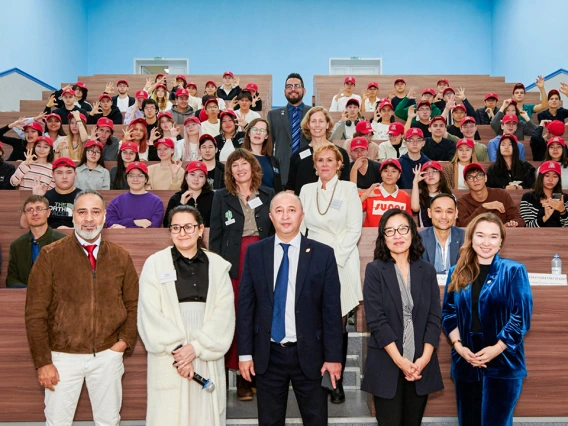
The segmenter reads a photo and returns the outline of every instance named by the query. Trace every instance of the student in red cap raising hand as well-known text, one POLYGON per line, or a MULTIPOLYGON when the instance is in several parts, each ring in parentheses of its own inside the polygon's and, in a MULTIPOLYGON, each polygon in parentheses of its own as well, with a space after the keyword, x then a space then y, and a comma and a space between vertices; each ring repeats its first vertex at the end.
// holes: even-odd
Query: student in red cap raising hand
POLYGON ((431 160, 423 164, 421 168, 417 166, 413 171, 415 175, 413 182, 411 201, 411 207, 413 212, 418 214, 418 227, 427 227, 432 226, 432 221, 428 214, 428 210, 430 206, 431 199, 435 196, 441 193, 451 194, 452 193, 444 175, 442 167, 439 162, 431 160))
POLYGON ((356 79, 351 76, 345 77, 343 87, 339 90, 338 94, 333 97, 332 103, 330 107, 329 112, 340 112, 345 110, 347 106, 347 102, 351 99, 357 99, 359 107, 362 100, 360 96, 353 93, 356 86, 356 79))
POLYGON ((31 190, 38 186, 44 189, 52 189, 55 185, 53 178, 52 167, 52 163, 54 160, 53 142, 49 137, 41 136, 35 140, 33 148, 26 151, 25 155, 25 160, 19 165, 14 174, 10 177, 10 182, 12 186, 22 190, 31 190))

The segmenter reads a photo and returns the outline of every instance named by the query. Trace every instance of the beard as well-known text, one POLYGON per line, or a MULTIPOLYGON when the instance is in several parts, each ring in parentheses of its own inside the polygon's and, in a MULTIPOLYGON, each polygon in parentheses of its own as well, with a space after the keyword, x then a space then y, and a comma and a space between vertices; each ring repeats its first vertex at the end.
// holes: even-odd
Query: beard
POLYGON ((102 224, 101 224, 95 229, 91 231, 89 231, 81 229, 81 226, 74 223, 74 229, 77 234, 78 235, 85 240, 89 241, 95 239, 99 236, 102 231, 104 224, 106 220, 103 220, 102 224))
POLYGON ((294 104, 298 103, 303 99, 303 95, 299 93, 292 93, 289 95, 285 95, 285 96, 287 100, 290 104, 294 104))

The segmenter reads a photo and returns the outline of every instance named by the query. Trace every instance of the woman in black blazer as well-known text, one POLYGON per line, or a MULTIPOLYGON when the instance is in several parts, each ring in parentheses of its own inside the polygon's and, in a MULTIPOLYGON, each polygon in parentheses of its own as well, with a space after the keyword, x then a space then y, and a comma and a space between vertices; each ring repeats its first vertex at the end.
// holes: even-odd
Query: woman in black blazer
POLYGON ((397 209, 390 209, 381 219, 373 262, 367 264, 364 287, 364 304, 368 326, 370 333, 364 378, 361 389, 374 395, 377 422, 381 426, 420 426, 429 394, 444 388, 436 352, 440 337, 441 316, 440 293, 434 267, 420 258, 424 250, 415 222, 407 212, 397 209))
MULTIPOLYGON (((249 151, 238 147, 228 157, 225 166, 225 188, 216 191, 213 200, 211 215, 209 239, 209 246, 211 251, 215 252, 231 263, 230 275, 234 292, 235 310, 237 304, 240 279, 247 247, 251 244, 274 234, 274 230, 269 215, 270 203, 275 194, 274 189, 261 186, 262 176, 262 170, 260 164, 254 155, 249 151)), ((252 400, 253 394, 249 382, 237 375, 237 395, 240 400, 252 400)), ((238 370, 238 356, 235 339, 225 357, 227 368, 238 370)))

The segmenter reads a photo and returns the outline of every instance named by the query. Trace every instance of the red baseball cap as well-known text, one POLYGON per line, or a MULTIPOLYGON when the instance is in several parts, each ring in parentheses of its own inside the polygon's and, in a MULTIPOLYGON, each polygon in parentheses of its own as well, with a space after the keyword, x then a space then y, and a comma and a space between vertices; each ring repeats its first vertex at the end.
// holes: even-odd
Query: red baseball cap
POLYGON ((52 139, 46 136, 41 136, 37 138, 35 142, 36 143, 43 142, 41 141, 45 142, 52 147, 53 147, 54 144, 52 139))
MULTIPOLYGON (((80 120, 84 122, 87 122, 87 119, 85 115, 81 113, 78 115, 80 116, 80 120)), ((73 119, 73 117, 72 113, 69 113, 68 116, 69 121, 72 117, 73 119)))
POLYGON ((51 113, 44 116, 45 121, 49 120, 50 118, 54 118, 58 120, 61 124, 61 118, 59 114, 53 113, 51 113))
POLYGON ((439 83, 444 83, 449 86, 449 80, 444 78, 443 79, 439 79, 437 82, 437 85, 441 84, 439 83))
POLYGON ((131 121, 128 127, 131 127, 136 124, 141 124, 145 127, 147 127, 147 121, 143 118, 138 118, 136 119, 131 121))
MULTIPOLYGON (((32 121, 32 122, 28 124, 23 126, 23 130, 25 131, 26 129, 31 128, 35 130, 41 135, 43 132, 43 127, 38 122, 32 121)), ((53 114, 56 115, 58 114, 53 114)))
POLYGON ((175 149, 175 144, 173 140, 169 138, 160 138, 162 139, 158 139, 155 143, 154 141, 154 146, 157 148, 158 145, 163 144, 173 149, 174 147, 175 149))
POLYGON ((103 149, 103 146, 101 142, 94 140, 90 140, 85 143, 84 148, 85 149, 95 146, 99 148, 101 151, 102 153, 103 149))
POLYGON ((144 90, 138 90, 135 95, 136 98, 141 98, 148 99, 148 93, 144 90))
POLYGON ((416 105, 416 110, 423 106, 429 106, 427 107, 431 108, 431 103, 429 101, 423 100, 416 105))
POLYGON ((421 171, 423 172, 427 170, 429 168, 433 168, 441 172, 442 171, 442 167, 440 163, 436 161, 432 160, 430 160, 423 164, 422 167, 421 171))
POLYGON ((212 135, 208 134, 202 134, 199 139, 199 143, 200 145, 206 141, 209 140, 213 141, 214 144, 217 145, 217 143, 215 139, 212 135))
POLYGON ((499 145, 504 139, 508 139, 512 142, 518 143, 518 141, 517 137, 513 134, 503 134, 500 139, 499 141, 499 145))
POLYGON ((61 157, 57 159, 52 163, 52 170, 55 170, 60 167, 70 167, 74 169, 76 169, 76 165, 72 159, 67 157, 61 157))
POLYGON ((218 87, 216 82, 211 80, 209 80, 205 83, 205 87, 210 84, 214 85, 216 89, 218 87))
POLYGON ((430 127, 434 122, 438 121, 442 121, 444 124, 448 124, 447 123, 446 119, 442 116, 436 116, 432 118, 431 117, 429 124, 430 127))
POLYGON ((505 123, 513 121, 513 122, 518 123, 518 117, 514 114, 508 114, 504 116, 502 120, 502 123, 505 123))
POLYGON ((190 95, 188 90, 183 88, 179 88, 175 93, 176 97, 186 96, 189 97, 190 95))
POLYGON ((100 101, 104 98, 106 98, 112 101, 112 99, 111 95, 107 93, 104 93, 100 95, 98 99, 100 101))
POLYGON ((558 136, 554 136, 554 137, 548 139, 547 143, 547 147, 554 143, 558 143, 564 147, 566 147, 566 143, 565 143, 564 139, 558 136))
POLYGON ((485 172, 485 171, 483 167, 480 163, 472 162, 464 167, 463 174, 464 178, 466 177, 467 173, 471 170, 481 170, 484 174, 485 172))
POLYGON ((465 116, 460 122, 460 127, 469 122, 476 124, 476 119, 470 116, 465 116))
POLYGON ((551 161, 546 161, 542 163, 538 170, 539 175, 540 174, 545 174, 548 172, 554 172, 558 174, 558 176, 561 176, 562 172, 561 166, 558 162, 550 160, 551 161))
POLYGON ((355 78, 351 76, 346 76, 344 80, 344 84, 346 83, 350 83, 354 85, 356 84, 356 80, 355 78))
POLYGON ((173 116, 171 112, 169 111, 163 111, 158 114, 158 120, 159 120, 163 117, 167 117, 171 120, 173 120, 173 116))
POLYGON ((223 74, 223 78, 224 77, 227 75, 228 75, 232 78, 234 78, 234 76, 233 72, 229 71, 225 71, 223 74))
POLYGON ((185 76, 183 75, 177 75, 176 78, 176 80, 179 79, 185 80, 183 81, 187 83, 187 80, 185 76))
POLYGON ((80 81, 77 81, 74 86, 77 86, 84 89, 88 89, 87 88, 86 84, 80 81))
POLYGON ((186 168, 186 173, 190 173, 194 171, 201 171, 207 176, 208 172, 207 167, 202 161, 190 161, 186 168))
POLYGON ((545 126, 548 130, 553 136, 563 136, 565 129, 565 123, 559 120, 554 120, 549 123, 548 122, 545 126))
POLYGON ((351 104, 356 104, 358 108, 359 106, 360 108, 360 103, 358 99, 354 98, 349 98, 346 103, 346 107, 350 105, 351 104))
POLYGON ((431 88, 427 88, 423 90, 422 95, 427 94, 431 94, 429 95, 435 96, 436 94, 435 90, 431 88))
POLYGON ((394 85, 395 85, 400 82, 404 83, 405 85, 406 83, 406 82, 404 78, 396 78, 394 81, 394 85))
POLYGON ((212 97, 212 98, 207 99, 205 103, 203 105, 204 108, 206 108, 208 104, 213 103, 215 103, 218 107, 219 103, 217 99, 217 98, 212 97))
POLYGON ((258 85, 254 83, 248 83, 244 89, 242 90, 247 91, 251 91, 258 92, 258 85))
POLYGON ((456 144, 456 148, 461 147, 459 146, 465 145, 473 149, 474 149, 475 145, 475 143, 472 139, 466 138, 461 138, 463 139, 459 139, 456 144))
POLYGON ((457 104, 453 107, 452 108, 452 112, 457 109, 461 109, 462 111, 467 112, 466 107, 462 104, 457 104))
POLYGON ((453 92, 451 93, 455 94, 455 90, 453 88, 449 87, 445 88, 443 91, 443 95, 447 94, 445 93, 448 92, 453 92))
POLYGON ((119 79, 116 84, 117 84, 117 86, 122 83, 127 84, 125 85, 129 86, 128 81, 124 79, 119 79))
POLYGON ((493 98, 498 101, 498 97, 497 93, 492 92, 485 94, 484 101, 485 101, 491 98, 493 98))
POLYGON ((379 104, 378 109, 379 111, 385 107, 390 107, 393 111, 394 109, 394 108, 391 102, 387 99, 388 100, 385 100, 379 104))
POLYGON ((157 86, 156 84, 154 91, 156 91, 160 88, 165 89, 163 90, 167 91, 167 86, 163 84, 158 84, 157 86))
POLYGON ((201 122, 198 117, 192 116, 187 118, 184 121, 184 126, 186 126, 189 124, 187 123, 193 122, 199 125, 201 125, 201 122))
POLYGON ((62 96, 63 96, 67 94, 71 94, 69 95, 75 96, 75 92, 71 89, 66 89, 62 91, 62 96))
POLYGON ((365 120, 361 120, 356 124, 355 131, 366 135, 369 134, 373 133, 373 129, 371 124, 369 121, 365 120))
POLYGON ((197 84, 193 82, 188 82, 186 86, 186 88, 189 87, 195 87, 193 88, 197 89, 197 84))
POLYGON ((383 169, 388 166, 391 165, 395 167, 401 172, 402 172, 402 168, 400 163, 397 159, 391 158, 387 159, 385 159, 381 164, 380 169, 381 173, 383 169))
POLYGON ((413 136, 418 136, 422 138, 424 137, 423 131, 419 128, 417 128, 413 127, 415 128, 410 128, 406 131, 405 135, 405 139, 407 139, 413 136))
POLYGON ((368 143, 365 137, 356 137, 354 138, 353 138, 350 144, 350 148, 352 152, 355 148, 358 148, 368 149, 368 143))
POLYGON ((137 144, 133 142, 128 141, 124 141, 120 146, 119 150, 122 151, 127 150, 125 149, 130 149, 136 152, 137 153, 139 152, 139 148, 137 144))
POLYGON ((163 77, 166 75, 164 74, 160 73, 156 75, 156 79, 161 78, 159 77, 163 77))
POLYGON ((549 100, 552 95, 557 95, 560 99, 560 94, 558 90, 554 89, 553 89, 548 92, 548 98, 549 100))
POLYGON ((398 136, 403 134, 404 132, 404 126, 402 123, 398 122, 394 122, 389 125, 388 131, 387 133, 394 136, 398 136))
POLYGON ((144 173, 146 175, 148 175, 148 169, 147 165, 142 162, 136 161, 134 161, 127 166, 126 170, 126 174, 135 169, 137 169, 144 173))
POLYGON ((379 87, 378 82, 376 82, 372 81, 374 82, 369 82, 367 86, 367 88, 369 88, 374 87, 378 89, 379 87))
POLYGON ((219 117, 221 120, 224 116, 229 115, 236 119, 237 117, 236 113, 232 110, 222 111, 219 117))
POLYGON ((526 91, 526 89, 524 85, 525 84, 520 83, 516 83, 513 88, 512 92, 514 95, 515 90, 520 88, 526 91))
POLYGON ((111 129, 111 131, 114 131, 114 124, 112 120, 106 117, 102 117, 97 120, 96 126, 100 128, 105 127, 107 127, 111 129))
POLYGON ((201 122, 207 121, 208 119, 208 117, 206 111, 203 109, 202 109, 199 114, 199 117, 198 117, 201 122))

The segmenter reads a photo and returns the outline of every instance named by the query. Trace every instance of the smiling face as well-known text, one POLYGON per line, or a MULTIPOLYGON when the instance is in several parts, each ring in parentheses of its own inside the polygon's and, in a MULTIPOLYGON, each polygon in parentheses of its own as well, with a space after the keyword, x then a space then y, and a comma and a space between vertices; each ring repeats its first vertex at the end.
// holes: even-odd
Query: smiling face
POLYGON ((329 124, 326 117, 324 113, 320 111, 318 111, 311 115, 309 120, 308 127, 312 138, 325 138, 328 127, 329 129, 329 124))
POLYGON ((472 240, 472 247, 477 255, 478 262, 482 264, 490 264, 500 249, 503 239, 499 226, 494 223, 486 221, 480 221, 477 225, 473 233, 472 240))
POLYGON ((178 212, 173 215, 170 226, 181 226, 180 232, 176 234, 169 232, 173 243, 180 252, 189 251, 196 249, 200 237, 202 237, 204 230, 204 224, 199 225, 193 214, 189 212, 178 212), (193 226, 193 232, 189 233, 186 232, 184 226, 188 224, 193 226))
POLYGON ((236 159, 231 165, 231 172, 234 179, 237 184, 249 183, 252 182, 252 168, 250 163, 243 158, 236 159))
POLYGON ((205 184, 207 180, 207 176, 203 171, 199 170, 194 170, 194 171, 187 173, 186 180, 189 190, 196 191, 200 191, 205 184))
POLYGON ((177 97, 177 106, 179 110, 185 110, 187 107, 189 103, 189 97, 184 95, 182 96, 177 97))
POLYGON ((249 129, 249 136, 251 145, 262 146, 268 137, 268 127, 264 121, 257 121, 253 128, 249 129))
POLYGON ((34 145, 34 152, 36 155, 38 159, 47 159, 52 149, 52 148, 48 143, 44 141, 40 141, 34 145))
POLYGON ((74 168, 70 167, 59 167, 53 171, 53 177, 55 182, 56 188, 62 191, 66 191, 70 189, 74 186, 74 182, 76 177, 76 172, 74 168))
POLYGON ((130 190, 135 192, 143 190, 147 182, 147 177, 141 170, 137 169, 132 169, 127 175, 127 182, 130 190))
POLYGON ((320 152, 315 162, 315 167, 318 175, 322 181, 329 181, 335 177, 340 169, 343 162, 337 160, 335 152, 330 149, 325 149, 320 152))
POLYGON ((227 134, 232 134, 237 131, 236 130, 236 125, 233 117, 227 114, 228 115, 224 115, 221 121, 221 127, 224 133, 227 134))
POLYGON ((409 230, 405 235, 404 232, 411 227, 406 217, 400 214, 397 214, 390 217, 385 225, 385 233, 390 229, 397 229, 403 233, 404 235, 397 231, 391 237, 384 235, 386 245, 392 255, 402 255, 408 252, 412 242, 412 232, 409 230))
POLYGON ((53 132, 58 132, 61 127, 61 122, 57 119, 53 117, 52 117, 47 120, 47 127, 48 131, 53 132))
POLYGON ((212 84, 208 84, 205 88, 205 91, 207 95, 211 96, 215 96, 216 90, 216 86, 212 84))
POLYGON ((269 216, 274 226, 276 233, 280 239, 288 240, 294 237, 298 234, 304 215, 301 203, 297 196, 289 193, 281 192, 275 196, 271 203, 269 216))
POLYGON ((428 214, 432 221, 434 228, 441 230, 447 230, 456 224, 457 210, 455 201, 448 197, 440 197, 433 201, 431 205, 428 209, 428 214))
POLYGON ((104 208, 104 204, 100 197, 94 194, 86 194, 79 197, 76 201, 73 208, 73 220, 75 231, 80 237, 90 242, 96 240, 102 231, 105 221, 105 216, 106 212, 104 208))
POLYGON ((125 165, 129 164, 134 161, 135 161, 136 156, 136 152, 134 150, 130 149, 126 149, 121 151, 121 157, 125 165))
POLYGON ((174 153, 174 149, 162 143, 157 146, 156 151, 157 149, 157 154, 158 156, 161 161, 167 161, 172 159, 174 153))
POLYGON ((395 185, 400 177, 402 175, 401 174, 400 170, 396 167, 392 165, 386 165, 381 172, 381 177, 384 184, 389 185, 395 185))
POLYGON ((35 202, 28 203, 24 205, 25 218, 30 227, 39 227, 45 225, 50 215, 50 210, 48 206, 41 202, 37 201, 35 202))
POLYGON ((284 94, 287 100, 290 104, 295 105, 301 102, 306 91, 303 85, 301 80, 297 78, 290 78, 286 80, 284 94))
POLYGON ((464 138, 472 139, 473 141, 476 132, 477 130, 476 124, 471 122, 467 122, 462 126, 460 128, 464 136, 464 138))
POLYGON ((560 161, 561 158, 563 153, 563 148, 561 144, 556 142, 551 144, 548 148, 548 151, 550 156, 552 160, 556 161, 560 161))

